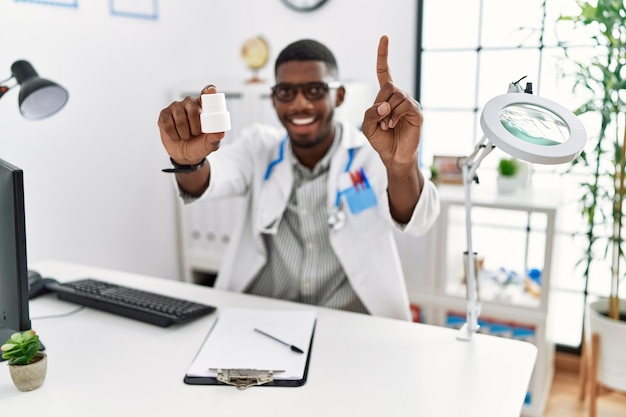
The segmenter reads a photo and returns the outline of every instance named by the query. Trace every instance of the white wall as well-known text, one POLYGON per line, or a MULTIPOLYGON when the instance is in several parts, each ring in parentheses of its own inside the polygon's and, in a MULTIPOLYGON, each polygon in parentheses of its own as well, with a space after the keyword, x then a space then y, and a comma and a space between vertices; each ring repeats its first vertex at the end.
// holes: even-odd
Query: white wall
POLYGON ((280 49, 293 40, 305 37, 315 38, 329 45, 338 58, 342 78, 375 82, 375 63, 378 38, 384 33, 390 36, 390 66, 396 82, 410 92, 414 91, 416 1, 398 0, 388 4, 370 0, 331 0, 319 11, 301 14, 289 10, 278 0, 232 0, 224 1, 158 0, 158 20, 144 20, 110 15, 108 0, 80 0, 77 9, 4 0, 0 0, 0 79, 10 77, 10 65, 17 59, 28 59, 41 76, 57 81, 70 91, 68 106, 51 119, 32 122, 21 117, 16 106, 18 91, 9 91, 0 101, 0 156, 25 170, 28 253, 30 262, 51 258, 171 278, 179 278, 174 195, 171 177, 159 171, 169 163, 161 146, 156 123, 159 111, 171 101, 175 92, 193 85, 198 91, 206 84, 225 76, 244 79, 250 76, 239 54, 243 40, 262 34, 271 45, 271 62, 259 75, 273 80, 273 60, 280 49))

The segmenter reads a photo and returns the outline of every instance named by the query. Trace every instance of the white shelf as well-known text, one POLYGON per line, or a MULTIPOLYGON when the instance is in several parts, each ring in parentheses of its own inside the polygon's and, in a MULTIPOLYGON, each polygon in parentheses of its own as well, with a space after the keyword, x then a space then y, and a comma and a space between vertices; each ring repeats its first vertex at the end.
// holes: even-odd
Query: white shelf
MULTIPOLYGON (((524 290, 522 285, 513 284, 505 285, 501 285, 490 280, 481 278, 479 283, 481 301, 486 302, 520 306, 520 307, 538 309, 540 306, 540 299, 530 294, 524 290)), ((445 293, 452 296, 460 297, 465 299, 466 295, 466 286, 462 283, 447 282, 445 289, 445 293)))

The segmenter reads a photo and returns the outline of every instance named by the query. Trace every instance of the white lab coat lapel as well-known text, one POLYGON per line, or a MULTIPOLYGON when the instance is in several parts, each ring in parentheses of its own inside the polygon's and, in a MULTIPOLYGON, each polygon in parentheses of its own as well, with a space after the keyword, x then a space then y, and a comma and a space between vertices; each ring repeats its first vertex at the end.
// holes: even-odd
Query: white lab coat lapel
MULTIPOLYGON (((267 180, 263 180, 261 187, 259 202, 259 208, 256 226, 257 230, 267 232, 271 230, 275 231, 286 207, 289 199, 293 182, 292 158, 291 154, 290 145, 287 143, 284 150, 284 156, 283 160, 273 166, 267 180)), ((276 158, 278 158, 280 145, 276 151, 276 158)))
POLYGON ((327 205, 329 213, 335 210, 337 196, 337 192, 339 189, 339 181, 342 175, 346 172, 346 168, 350 157, 350 150, 354 148, 354 158, 359 148, 367 144, 367 139, 361 134, 355 134, 354 129, 349 129, 343 126, 341 143, 340 147, 332 158, 330 168, 327 201, 327 205))
MULTIPOLYGON (((331 243, 347 275, 352 287, 371 314, 410 320, 406 290, 401 266, 392 233, 383 228, 385 221, 381 219, 363 224, 362 219, 351 218, 344 227, 330 234, 331 243), (375 253, 383 262, 363 262, 362 253, 375 253), (357 249, 362 246, 362 250, 357 249)), ((351 170, 361 168, 362 158, 359 154, 359 148, 370 145, 363 134, 353 129, 344 128, 344 135, 341 148, 334 157, 329 180, 329 208, 335 208, 336 192, 340 179, 344 176, 349 157, 349 149, 354 148, 354 160, 350 167, 351 170)), ((380 206, 374 209, 389 213, 386 195, 386 188, 380 183, 372 184, 377 194, 380 206)), ((365 166, 367 173, 376 173, 372 178, 384 178, 384 168, 382 162, 365 166)), ((361 213, 355 217, 361 218, 369 213, 361 213)))

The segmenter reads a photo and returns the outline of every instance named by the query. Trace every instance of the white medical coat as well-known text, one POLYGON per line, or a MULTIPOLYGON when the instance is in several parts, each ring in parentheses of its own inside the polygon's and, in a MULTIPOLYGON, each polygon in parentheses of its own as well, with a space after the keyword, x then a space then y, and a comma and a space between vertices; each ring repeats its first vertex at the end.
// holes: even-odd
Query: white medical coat
MULTIPOLYGON (((362 133, 347 123, 343 123, 341 144, 330 163, 327 199, 329 214, 335 208, 338 188, 349 180, 345 171, 350 157, 349 149, 354 149, 349 169, 363 169, 377 198, 377 205, 353 215, 347 207, 342 210, 346 215, 345 225, 338 230, 330 230, 331 244, 355 292, 372 315, 411 320, 409 301, 403 272, 392 228, 416 235, 424 234, 434 224, 440 208, 437 190, 429 180, 425 183, 418 203, 409 222, 402 226, 394 222, 389 212, 386 170, 379 156, 362 133)), ((264 125, 253 125, 231 144, 225 145, 207 157, 211 167, 210 185, 202 198, 245 196, 246 204, 244 218, 237 219, 215 284, 215 288, 244 291, 266 262, 267 256, 261 233, 275 227, 283 214, 290 196, 293 182, 293 157, 288 144, 284 148, 282 161, 279 156, 281 144, 285 138, 285 131, 264 125), (265 179, 269 166, 274 160, 269 177, 265 179)))

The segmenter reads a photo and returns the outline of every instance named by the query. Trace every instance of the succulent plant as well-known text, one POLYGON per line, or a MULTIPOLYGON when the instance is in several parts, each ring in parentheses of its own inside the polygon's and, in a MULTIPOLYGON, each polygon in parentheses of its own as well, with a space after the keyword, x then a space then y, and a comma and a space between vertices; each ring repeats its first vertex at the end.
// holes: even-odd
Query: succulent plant
POLYGON ((508 176, 508 177, 516 175, 520 168, 519 161, 514 158, 503 158, 499 161, 498 168, 498 173, 503 176, 508 176))
POLYGON ((39 337, 34 330, 26 330, 28 331, 14 333, 10 337, 0 348, 2 354, 2 358, 8 360, 8 365, 26 365, 34 362, 35 357, 39 351, 40 347, 39 337))

